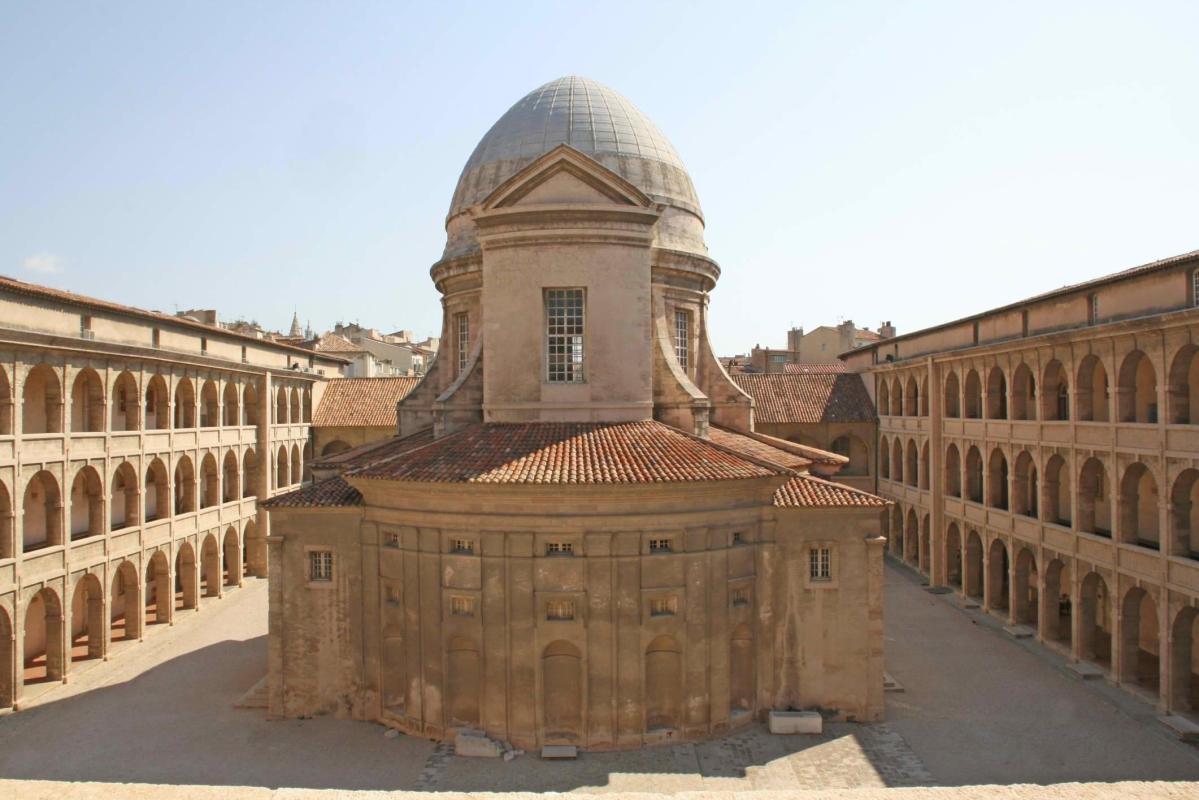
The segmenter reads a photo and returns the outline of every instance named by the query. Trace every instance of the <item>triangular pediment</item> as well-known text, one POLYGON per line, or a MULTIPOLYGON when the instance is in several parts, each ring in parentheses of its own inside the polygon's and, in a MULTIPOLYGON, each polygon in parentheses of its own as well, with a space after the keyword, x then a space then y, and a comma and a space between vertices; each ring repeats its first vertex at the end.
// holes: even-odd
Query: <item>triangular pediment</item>
POLYGON ((649 208, 653 202, 633 184, 587 155, 563 143, 525 167, 494 190, 480 205, 486 210, 526 205, 621 205, 649 208))

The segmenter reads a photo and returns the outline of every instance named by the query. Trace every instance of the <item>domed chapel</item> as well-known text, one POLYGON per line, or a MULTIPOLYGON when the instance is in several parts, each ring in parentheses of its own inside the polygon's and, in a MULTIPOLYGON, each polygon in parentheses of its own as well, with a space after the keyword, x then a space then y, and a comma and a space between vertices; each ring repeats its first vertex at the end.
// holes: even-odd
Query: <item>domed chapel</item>
POLYGON ((692 180, 671 143, 627 98, 592 80, 565 76, 520 98, 481 139, 462 171, 446 219, 446 249, 430 271, 444 305, 441 352, 421 383, 399 404, 397 436, 341 455, 335 465, 314 464, 317 481, 269 501, 269 712, 277 718, 331 714, 376 721, 418 736, 449 739, 468 729, 526 749, 562 743, 590 750, 623 749, 721 734, 780 709, 818 709, 830 719, 876 720, 883 712, 881 498, 827 480, 846 458, 754 432, 753 401, 725 374, 708 341, 709 295, 721 273, 704 244, 704 218, 692 180))

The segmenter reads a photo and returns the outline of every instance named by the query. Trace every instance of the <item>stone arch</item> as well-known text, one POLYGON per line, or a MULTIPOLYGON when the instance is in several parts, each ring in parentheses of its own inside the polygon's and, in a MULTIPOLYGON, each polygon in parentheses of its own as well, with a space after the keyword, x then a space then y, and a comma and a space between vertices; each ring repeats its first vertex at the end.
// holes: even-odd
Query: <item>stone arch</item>
POLYGON ((1170 505, 1171 517, 1172 555, 1199 559, 1199 470, 1191 468, 1182 471, 1176 479, 1172 488, 1170 505))
POLYGON ((1002 539, 996 538, 991 541, 988 549, 986 591, 986 605, 989 610, 1007 611, 1009 606, 1009 559, 1007 546, 1002 539))
POLYGON ((95 468, 89 465, 83 467, 76 472, 72 482, 69 507, 70 525, 71 540, 100 535, 105 532, 104 515, 104 482, 95 468))
POLYGON ((222 573, 221 558, 221 550, 214 533, 209 533, 204 538, 201 546, 200 561, 200 582, 203 597, 219 597, 221 593, 221 577, 222 573))
POLYGON ((293 423, 299 423, 302 419, 302 415, 300 393, 298 387, 292 387, 290 391, 289 416, 289 420, 293 423))
POLYGON ((1121 485, 1119 504, 1119 532, 1121 541, 1160 550, 1160 524, 1158 512, 1158 487, 1152 473, 1143 462, 1135 462, 1126 469, 1121 485))
POLYGON ((219 393, 215 381, 207 378, 202 385, 200 399, 200 427, 218 427, 221 419, 220 412, 219 393))
POLYGON ((931 489, 930 474, 930 445, 927 440, 921 445, 919 465, 918 488, 925 490, 931 489))
POLYGON ((1060 454, 1053 454, 1046 462, 1043 495, 1044 521, 1068 527, 1072 525, 1072 501, 1071 494, 1072 480, 1065 460, 1060 454))
POLYGON ((967 449, 966 464, 966 485, 967 499, 973 502, 983 503, 983 469, 981 455, 977 447, 972 445, 967 449))
POLYGON ((1072 626, 1073 604, 1070 595, 1070 577, 1069 568, 1060 558, 1053 558, 1045 568, 1045 587, 1042 602, 1046 607, 1041 617, 1043 621, 1041 632, 1044 640, 1070 645, 1072 637, 1072 626))
POLYGON ((920 408, 920 416, 927 417, 930 415, 930 402, 928 390, 929 381, 927 375, 921 377, 919 392, 920 408))
POLYGON ((306 424, 311 424, 312 406, 312 390, 310 386, 306 386, 303 391, 302 396, 302 422, 306 424))
POLYGON ((960 451, 955 443, 950 443, 946 449, 946 453, 944 469, 945 493, 950 496, 960 498, 962 494, 962 469, 960 451))
POLYGON ((1007 381, 1006 376, 1001 367, 995 366, 989 371, 987 381, 986 414, 987 419, 1008 419, 1007 381))
POLYGON ((297 485, 302 482, 303 466, 298 445, 293 443, 290 456, 290 485, 297 485))
POLYGON ((1076 386, 1075 398, 1077 417, 1080 421, 1108 422, 1110 418, 1110 403, 1107 371, 1099 357, 1090 353, 1080 362, 1076 386))
POLYGON ((46 586, 39 590, 27 603, 24 630, 24 684, 61 681, 65 677, 67 652, 64 640, 64 611, 60 596, 53 588, 46 586))
POLYGON ((236 451, 230 450, 224 454, 222 466, 222 502, 227 503, 235 501, 240 497, 239 474, 239 465, 236 451))
POLYGON ((1005 510, 1009 508, 1009 497, 1008 464, 1006 455, 1001 448, 995 447, 989 456, 987 474, 987 504, 991 507, 1005 510))
POLYGON ((645 667, 646 731, 679 730, 682 725, 682 688, 683 684, 681 647, 673 637, 664 635, 652 640, 645 649, 645 667))
POLYGON ((961 416, 961 390, 959 380, 955 372, 951 370, 947 374, 945 379, 944 394, 945 416, 952 418, 957 418, 961 416))
POLYGON ((174 397, 174 414, 173 427, 177 429, 190 429, 196 427, 196 394, 194 385, 190 378, 182 377, 176 387, 174 397))
POLYGON ((244 555, 244 571, 249 574, 261 577, 267 575, 267 548, 265 540, 260 534, 255 520, 251 519, 246 522, 242 538, 244 555))
POLYGON ((918 483, 919 471, 919 460, 917 446, 914 439, 909 439, 906 445, 905 452, 904 475, 904 482, 908 485, 915 487, 918 483))
POLYGON ((970 530, 966 536, 963 575, 963 588, 966 596, 981 600, 984 594, 983 581, 983 548, 981 536, 976 530, 970 530))
POLYGON ((176 465, 174 475, 174 513, 178 515, 196 511, 196 480, 194 467, 190 457, 185 454, 180 457, 176 465))
POLYGON ((335 440, 328 443, 322 448, 321 454, 321 458, 333 456, 351 449, 351 445, 341 440, 335 440))
POLYGON ((95 369, 88 367, 83 369, 77 374, 72 386, 71 403, 71 432, 104 432, 106 414, 104 384, 95 369))
POLYGON ((114 642, 139 639, 141 635, 141 586, 136 566, 128 560, 123 560, 114 571, 110 592, 109 613, 110 639, 114 642))
POLYGON ((879 380, 877 396, 878 411, 880 415, 890 415, 890 398, 891 394, 888 382, 885 377, 879 380))
POLYGON ((1091 661, 1105 669, 1111 669, 1111 633, 1112 629, 1109 593, 1106 582, 1097 572, 1090 572, 1084 578, 1081 585, 1078 611, 1079 615, 1079 649, 1081 658, 1091 661))
MULTIPOLYGON (((16 557, 17 551, 14 528, 15 512, 8 487, 0 479, 0 560, 14 558, 16 557)), ((0 669, 3 669, 3 662, 0 660, 0 669)))
POLYGON ((729 664, 730 672, 730 710, 732 714, 751 713, 754 707, 755 683, 753 636, 750 627, 742 622, 730 634, 729 664))
POLYGON ((892 445, 891 466, 891 479, 897 483, 903 482, 903 460, 904 456, 902 443, 898 435, 893 441, 892 445))
POLYGON ((0 709, 11 708, 15 702, 15 686, 14 675, 16 671, 13 623, 5 607, 0 606, 0 709))
POLYGON ((288 465, 288 455, 286 445, 281 445, 278 450, 276 458, 276 473, 275 488, 282 488, 287 486, 290 476, 288 465))
POLYGON ((62 433, 62 413, 63 397, 58 375, 49 365, 42 363, 31 369, 25 380, 22 399, 22 433, 27 434, 62 433))
POLYGON ((1036 380, 1031 370, 1026 363, 1021 362, 1013 372, 1012 383, 1012 404, 1011 415, 1013 420, 1031 420, 1036 419, 1037 404, 1036 397, 1036 380))
MULTIPOLYGON (((0 436, 13 435, 13 414, 14 406, 12 390, 12 386, 7 369, 0 364, 0 436)), ((0 664, 0 668, 3 668, 3 663, 0 664)), ((11 663, 11 658, 6 663, 11 663)), ((4 691, 0 686, 0 692, 4 691)), ((0 708, 4 707, 1 702, 0 708)), ((4 679, 0 675, 0 680, 4 679)), ((4 698, 0 697, 0 701, 4 698)))
POLYGON ((178 547, 175 560, 175 572, 176 610, 186 610, 198 608, 199 600, 199 578, 195 551, 191 543, 183 540, 178 547))
POLYGON ((76 582, 72 598, 71 629, 70 634, 72 661, 78 661, 102 658, 105 653, 105 631, 106 633, 104 590, 100 581, 94 574, 86 573, 76 582))
POLYGON ((1199 347, 1193 344, 1188 344, 1181 347, 1172 360, 1169 375, 1168 393, 1169 411, 1169 421, 1174 424, 1199 424, 1199 347))
POLYGON ((1118 372, 1118 418, 1121 422, 1134 423, 1156 423, 1158 414, 1156 371, 1151 361, 1145 353, 1139 350, 1133 350, 1124 359, 1118 372))
POLYGON ((1133 587, 1127 591, 1121 604, 1119 680, 1123 683, 1131 683, 1158 694, 1160 685, 1160 649, 1157 607, 1152 595, 1143 588, 1133 587))
POLYGON ((305 441, 301 454, 301 463, 302 465, 301 482, 309 482, 313 480, 311 465, 312 463, 312 441, 305 441))
POLYGON ((970 369, 966 376, 964 387, 964 409, 966 418, 977 419, 982 418, 983 403, 982 384, 976 369, 970 369))
POLYGON ((1012 509, 1015 513, 1034 518, 1038 517, 1038 505, 1040 496, 1036 463, 1031 454, 1026 450, 1021 450, 1016 459, 1014 467, 1014 495, 1012 499, 1012 509))
POLYGON ((844 476, 857 476, 869 474, 869 452, 866 444, 860 438, 853 434, 844 434, 833 441, 830 446, 830 450, 849 459, 849 463, 844 466, 838 474, 844 476))
POLYGON ((950 522, 946 531, 945 544, 946 551, 945 570, 947 584, 960 590, 962 588, 963 572, 962 563, 963 555, 962 538, 960 529, 956 522, 950 522))
POLYGON ((471 640, 463 637, 454 637, 449 640, 447 647, 447 690, 445 700, 446 727, 463 726, 478 727, 480 719, 480 701, 479 690, 482 683, 481 662, 478 644, 471 640))
POLYGON ((114 383, 110 417, 111 431, 116 432, 139 430, 140 425, 140 405, 139 401, 140 393, 136 378, 133 374, 127 371, 122 371, 114 383))
POLYGON ((152 555, 146 567, 144 597, 146 616, 146 624, 165 624, 171 621, 174 602, 174 588, 168 558, 160 549, 152 555))
POLYGON ((920 572, 926 575, 930 574, 931 552, 931 517, 928 513, 922 516, 918 552, 918 568, 920 572))
POLYGON ((200 508, 214 507, 220 503, 220 474, 218 470, 215 456, 211 451, 203 456, 201 463, 200 484, 200 508))
POLYGON ((890 466, 891 452, 888 437, 882 436, 879 441, 879 469, 881 478, 891 480, 891 471, 890 466))
MULTIPOLYGON (((1171 648, 1172 660, 1170 674, 1171 679, 1170 694, 1171 709, 1194 713, 1199 711, 1199 638, 1199 610, 1192 606, 1188 606, 1181 609, 1175 617, 1171 633, 1171 648)), ((4 699, 0 696, 0 707, 4 699)))
POLYGON ((145 417, 145 429, 150 430, 164 430, 170 426, 170 405, 168 388, 164 376, 156 374, 149 381, 146 388, 144 409, 145 417))
POLYGON ((225 571, 224 580, 226 586, 241 586, 242 574, 242 547, 238 530, 235 526, 229 526, 224 534, 223 549, 225 571))
POLYGON ((257 426, 259 421, 258 392, 254 384, 248 382, 242 392, 242 424, 246 426, 257 426))
POLYGON ((581 740, 583 729, 583 688, 581 655, 577 647, 567 641, 554 641, 545 647, 542 654, 542 700, 543 728, 545 741, 549 743, 573 743, 581 740))
POLYGON ((1013 601, 1012 614, 1013 621, 1017 623, 1037 627, 1040 600, 1039 591, 1039 579, 1036 558, 1031 548, 1027 546, 1021 546, 1017 552, 1014 565, 1012 600, 1013 601))
POLYGON ((226 381, 222 394, 222 425, 228 427, 240 426, 241 416, 238 387, 233 381, 226 381))
POLYGON ((1105 467, 1099 459, 1091 457, 1084 463, 1079 475, 1079 511, 1078 530, 1109 537, 1111 533, 1111 509, 1109 484, 1105 467))
POLYGON ((893 416, 903 416, 903 392, 902 385, 897 375, 893 378, 891 386, 891 401, 890 414, 893 416))
POLYGON ((248 498, 255 497, 257 494, 259 479, 259 469, 257 456, 253 448, 247 448, 243 456, 242 493, 242 498, 248 498))
POLYGON ((58 481, 48 470, 40 470, 27 483, 24 494, 22 509, 23 525, 22 540, 24 553, 46 547, 63 544, 62 517, 62 504, 58 481))
POLYGON ((918 416, 919 412, 919 402, 920 394, 918 385, 914 375, 909 375, 905 383, 904 394, 904 413, 908 416, 918 416))
POLYGON ((918 565, 919 547, 919 522, 914 508, 909 508, 905 519, 903 561, 914 566, 918 565))
POLYGON ((1043 372, 1042 391, 1040 407, 1042 419, 1049 421, 1064 421, 1070 419, 1069 386, 1069 379, 1065 369, 1059 359, 1052 359, 1046 366, 1043 372))
POLYGON ((893 554, 902 555, 903 549, 903 518, 902 511, 897 504, 892 504, 890 508, 890 516, 891 516, 889 549, 893 554))
POLYGON ((149 522, 169 516, 171 512, 170 493, 168 474, 165 466, 160 458, 155 457, 151 461, 146 471, 145 481, 144 502, 145 506, 144 521, 149 522))
POLYGON ((288 399, 286 389, 280 385, 276 392, 275 415, 274 424, 287 424, 288 420, 288 399))

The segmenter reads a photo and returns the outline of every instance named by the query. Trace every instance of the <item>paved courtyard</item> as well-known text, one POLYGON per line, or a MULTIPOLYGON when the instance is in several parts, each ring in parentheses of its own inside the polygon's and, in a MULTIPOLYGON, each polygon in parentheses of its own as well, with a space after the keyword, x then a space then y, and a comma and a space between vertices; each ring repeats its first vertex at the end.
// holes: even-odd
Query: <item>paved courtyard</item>
POLYGON ((234 704, 265 672, 266 584, 258 580, 168 629, 156 629, 143 645, 129 648, 108 664, 85 670, 20 712, 0 719, 0 777, 58 781, 472 792, 499 791, 666 792, 868 788, 991 783, 1199 779, 1199 749, 1172 740, 1159 728, 1149 706, 1110 687, 1077 681, 1050 656, 1006 637, 993 622, 924 591, 906 569, 887 567, 887 665, 906 691, 888 694, 888 721, 878 725, 831 725, 823 737, 772 737, 758 726, 719 741, 663 747, 634 753, 585 754, 576 762, 544 762, 529 754, 509 763, 453 757, 446 747, 408 737, 386 738, 379 726, 329 718, 267 723, 261 711, 234 709, 234 704))

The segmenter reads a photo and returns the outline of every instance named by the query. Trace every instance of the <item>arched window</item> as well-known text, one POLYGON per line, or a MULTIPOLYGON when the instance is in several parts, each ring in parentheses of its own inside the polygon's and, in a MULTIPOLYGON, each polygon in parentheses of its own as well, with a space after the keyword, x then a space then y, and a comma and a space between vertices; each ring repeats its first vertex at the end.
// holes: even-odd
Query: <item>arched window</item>
POLYGON ((200 489, 201 507, 206 508, 218 505, 220 500, 219 474, 215 457, 212 453, 206 453, 203 458, 201 464, 201 484, 200 489))
POLYGON ((138 524, 138 517, 141 506, 140 497, 140 484, 136 470, 128 462, 124 462, 114 472, 111 483, 110 506, 110 523, 113 530, 131 526, 138 524))
POLYGON ((1121 422, 1138 423, 1156 423, 1158 406, 1156 373, 1150 360, 1144 353, 1138 350, 1131 353, 1124 359, 1119 372, 1119 418, 1121 422))
POLYGON ((1012 399, 1012 418, 1016 420, 1032 420, 1036 418, 1036 408, 1037 410, 1035 379, 1029 367, 1022 362, 1017 367, 1013 374, 1012 399))
POLYGON ((240 495, 238 464, 237 454, 231 450, 225 453, 223 460, 223 482, 222 500, 226 503, 237 500, 240 495))
POLYGON ((104 532, 103 508, 104 492, 103 482, 95 468, 87 466, 77 472, 73 481, 70 498, 70 516, 71 538, 75 539, 98 535, 104 532))
POLYGON ((891 387, 891 405, 890 412, 892 416, 901 416, 903 413, 903 399, 902 386, 898 377, 893 379, 891 387))
POLYGON ((1176 424, 1199 424, 1199 347, 1189 343, 1177 352, 1171 364, 1169 386, 1170 422, 1176 424))
POLYGON ((1006 456, 1000 448, 995 448, 990 455, 988 466, 988 491, 987 504, 992 507, 1005 510, 1009 508, 1008 466, 1006 456))
POLYGON ((0 364, 0 436, 8 436, 13 435, 13 404, 12 386, 6 369, 0 364))
POLYGON ((1076 392, 1077 418, 1082 421, 1109 422, 1109 391, 1107 374, 1102 362, 1097 356, 1092 354, 1087 356, 1080 362, 1076 392))
POLYGON ((880 478, 891 480, 890 459, 890 450, 888 438, 884 436, 879 439, 879 458, 880 478))
POLYGON ((946 494, 953 497, 961 497, 961 462, 960 453, 956 444, 950 443, 947 448, 944 468, 945 490, 946 494))
POLYGON ((1053 454, 1046 463, 1043 493, 1044 521, 1068 527, 1072 524, 1072 508, 1071 489, 1072 483, 1065 460, 1061 455, 1053 454))
POLYGON ((27 434, 62 433, 62 394, 58 377, 54 370, 45 364, 39 364, 30 371, 25 381, 22 404, 23 414, 23 432, 27 434))
POLYGON ((682 721, 682 695, 683 683, 681 649, 676 641, 670 636, 659 636, 650 642, 645 651, 645 679, 646 727, 647 731, 680 729, 682 721))
POLYGON ((1099 460, 1093 457, 1085 462, 1079 475, 1079 530, 1103 536, 1111 536, 1111 508, 1110 491, 1105 468, 1099 460))
POLYGON ((196 402, 195 388, 190 379, 185 377, 180 380, 175 389, 174 427, 178 429, 189 429, 195 427, 196 402))
POLYGON ((1154 549, 1160 549, 1160 540, 1158 510, 1158 488, 1152 474, 1145 464, 1137 462, 1129 466, 1121 482, 1120 507, 1120 540, 1129 543, 1134 543, 1154 549))
POLYGON ((1007 419, 1008 415, 1007 406, 1007 385, 1006 378, 1001 368, 997 366, 991 369, 988 375, 987 386, 987 419, 1007 419))
POLYGON ((957 418, 961 416, 961 394, 959 381, 955 372, 949 371, 945 379, 944 395, 945 411, 945 416, 951 418, 957 418))
POLYGON ((71 423, 71 430, 75 432, 99 432, 104 430, 105 413, 104 402, 104 389, 102 380, 94 369, 86 368, 79 372, 75 379, 72 390, 71 423))
POLYGON ((58 483, 53 474, 45 469, 35 474, 30 480, 25 489, 22 511, 23 533, 23 550, 27 552, 45 547, 63 544, 62 531, 62 501, 58 483))
POLYGON ((225 383, 223 395, 222 425, 226 427, 234 427, 241 425, 239 394, 236 384, 231 381, 225 383))
POLYGON ((146 471, 144 496, 145 508, 144 521, 149 522, 171 515, 168 474, 165 466, 160 459, 154 457, 146 471))
POLYGON ((201 427, 217 427, 220 423, 219 398, 216 383, 210 379, 204 382, 201 392, 201 427))
POLYGON ((926 490, 931 489, 930 480, 930 448, 929 444, 926 440, 922 445, 920 459, 918 488, 926 490))
POLYGON ((967 450, 966 465, 966 477, 967 499, 978 503, 983 503, 983 471, 981 455, 977 447, 972 446, 967 450))
POLYGON ((253 448, 248 448, 243 455, 242 498, 256 497, 258 489, 259 473, 258 460, 255 452, 253 448))
POLYGON ((258 401, 258 392, 254 385, 248 383, 243 390, 243 420, 242 424, 246 426, 254 426, 258 425, 259 416, 258 401))
POLYGON ((1176 479, 1171 492, 1171 518, 1173 541, 1172 554, 1199 560, 1199 470, 1190 468, 1183 471, 1176 479))
POLYGON ((881 415, 890 415, 890 391, 888 383, 885 378, 880 378, 878 383, 877 398, 878 413, 881 415))
POLYGON ((1041 399, 1041 412, 1043 420, 1052 421, 1063 421, 1069 419, 1069 381, 1065 369, 1059 360, 1055 359, 1049 362, 1044 371, 1043 388, 1041 399))
POLYGON ((982 388, 981 381, 976 370, 972 369, 967 374, 965 384, 965 417, 972 419, 980 419, 982 415, 982 388))
POLYGON ((170 424, 169 395, 165 379, 160 375, 154 375, 147 385, 145 400, 145 429, 150 430, 163 430, 168 428, 170 424))
POLYGON ((905 384, 904 405, 904 411, 907 416, 915 416, 919 415, 919 392, 918 385, 914 376, 909 376, 905 384))
POLYGON ((275 415, 274 424, 286 424, 288 421, 288 396, 285 388, 281 386, 278 389, 276 394, 275 415))
POLYGON ((174 476, 175 502, 174 514, 190 513, 196 510, 196 484, 194 467, 189 456, 184 455, 180 459, 176 467, 174 476))
POLYGON ((140 425, 139 412, 140 408, 139 397, 139 390, 136 378, 128 371, 120 373, 114 384, 110 415, 111 419, 111 428, 112 432, 133 431, 138 430, 140 425))
POLYGON ((914 440, 909 439, 906 446, 904 476, 904 481, 907 485, 915 487, 918 483, 918 457, 917 446, 914 440))
POLYGON ((904 477, 903 472, 903 457, 904 455, 902 443, 898 437, 893 441, 892 450, 892 459, 891 468, 892 480, 898 483, 903 482, 904 477))
POLYGON ((542 707, 544 722, 544 734, 547 740, 562 742, 580 741, 582 734, 582 701, 583 695, 581 654, 574 645, 564 641, 555 641, 546 646, 542 655, 542 707))
POLYGON ((1024 450, 1017 456, 1015 464, 1015 493, 1013 499, 1013 511, 1022 515, 1037 518, 1038 514, 1039 491, 1037 469, 1034 459, 1028 451, 1024 450))
POLYGON ((288 461, 288 454, 286 446, 280 446, 277 453, 276 466, 276 479, 275 488, 282 488, 288 485, 290 477, 288 461))

